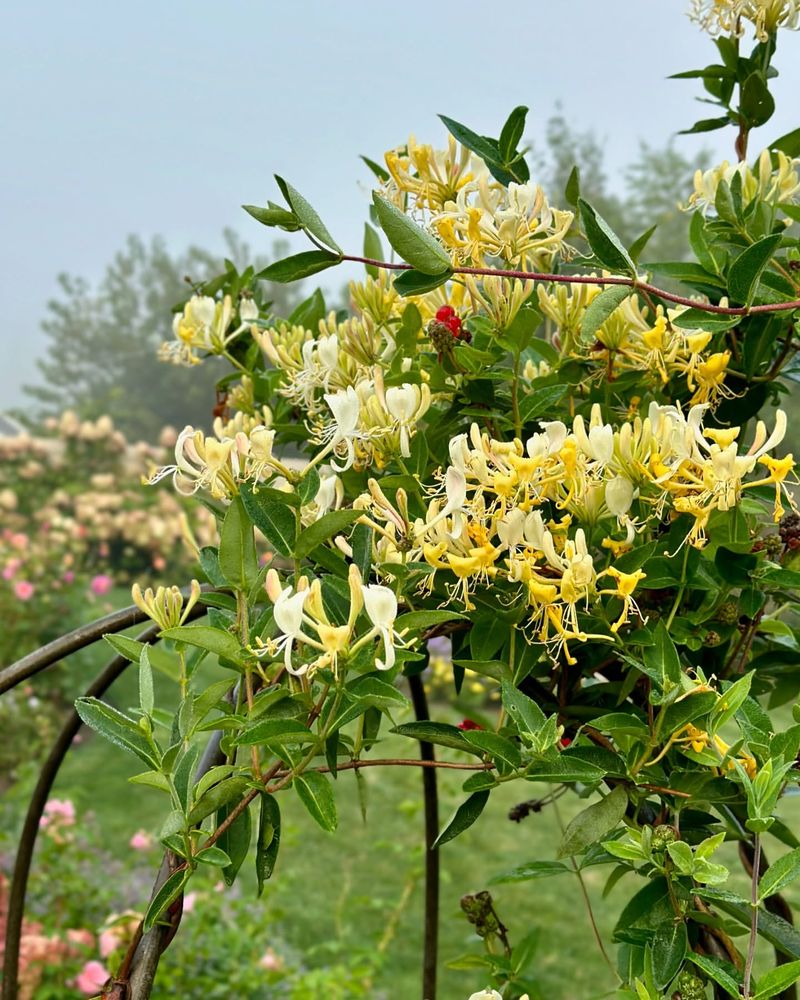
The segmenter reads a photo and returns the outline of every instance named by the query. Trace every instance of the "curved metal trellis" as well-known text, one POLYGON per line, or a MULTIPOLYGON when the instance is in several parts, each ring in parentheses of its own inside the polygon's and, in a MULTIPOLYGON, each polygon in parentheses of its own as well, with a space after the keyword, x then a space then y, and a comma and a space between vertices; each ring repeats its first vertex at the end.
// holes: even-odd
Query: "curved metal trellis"
MULTIPOLYGON (((83 724, 76 711, 72 709, 43 765, 29 804, 19 841, 9 895, 3 966, 2 1000, 17 1000, 21 934, 28 881, 40 820, 55 779, 76 735, 83 724)), ((137 606, 131 606, 80 627, 26 656, 0 672, 0 694, 4 693, 30 677, 48 668, 65 657, 98 641, 106 634, 117 633, 148 619, 137 606)), ((86 696, 98 697, 104 694, 130 663, 125 657, 115 656, 85 692, 86 696)), ((158 640, 159 626, 152 625, 137 637, 138 642, 150 644, 158 640)), ((187 621, 206 615, 207 608, 199 603, 189 613, 187 621)))

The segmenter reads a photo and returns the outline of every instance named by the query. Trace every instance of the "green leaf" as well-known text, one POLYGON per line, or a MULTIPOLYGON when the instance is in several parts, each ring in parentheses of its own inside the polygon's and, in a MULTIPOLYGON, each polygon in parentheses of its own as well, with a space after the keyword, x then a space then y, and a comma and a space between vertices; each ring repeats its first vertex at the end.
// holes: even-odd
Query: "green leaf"
POLYGON ((258 721, 234 739, 235 745, 258 745, 281 746, 294 744, 313 743, 316 739, 315 734, 301 723, 292 719, 277 718, 258 721))
POLYGON ((688 948, 688 942, 686 925, 683 920, 677 921, 672 919, 659 924, 656 928, 652 943, 652 967, 655 984, 658 989, 663 990, 674 978, 683 962, 688 948))
POLYGON ((383 167, 374 161, 364 155, 360 155, 360 159, 364 162, 376 177, 383 182, 387 182, 390 178, 388 171, 383 167))
MULTIPOLYGON (((249 807, 246 807, 218 839, 217 844, 231 859, 230 865, 222 870, 222 875, 226 885, 231 886, 234 882, 239 870, 249 851, 251 836, 251 819, 249 807)), ((217 827, 224 822, 236 806, 227 805, 219 809, 216 816, 217 827)))
POLYGON ((640 257, 646 246, 656 231, 659 226, 653 225, 646 230, 630 245, 629 250, 630 255, 633 260, 638 263, 640 257))
POLYGON ((403 614, 396 619, 395 624, 396 630, 401 631, 405 629, 412 631, 418 631, 427 629, 439 624, 446 623, 466 618, 465 616, 455 611, 433 610, 423 610, 403 614))
POLYGON ((455 726, 447 724, 428 721, 422 721, 403 724, 393 728, 391 732, 429 743, 478 754, 480 752, 471 746, 465 739, 463 733, 455 726))
POLYGON ((712 735, 721 729, 728 720, 732 718, 741 706, 749 694, 754 675, 753 670, 727 687, 720 695, 718 704, 712 712, 709 721, 709 730, 712 735))
POLYGON ((473 825, 483 811, 490 794, 488 790, 482 790, 472 794, 462 803, 458 807, 437 838, 433 845, 433 850, 452 840, 473 825))
POLYGON ((321 773, 314 771, 308 771, 295 777, 293 782, 299 797, 310 814, 324 831, 333 832, 337 826, 337 815, 333 790, 330 782, 321 773))
POLYGON ((800 156, 800 127, 769 144, 769 150, 781 151, 791 158, 795 158, 800 156))
POLYGON ((180 895, 190 876, 190 870, 186 868, 175 871, 168 877, 152 899, 145 915, 143 926, 145 932, 149 931, 155 924, 166 910, 171 906, 180 895))
MULTIPOLYGON (((800 960, 800 933, 790 924, 782 918, 765 910, 760 910, 757 917, 758 932, 765 940, 789 958, 800 960)), ((715 908, 723 911, 736 919, 746 927, 750 926, 752 911, 750 903, 725 890, 705 888, 697 890, 697 894, 713 903, 715 908)))
POLYGON ((340 257, 327 251, 319 250, 303 252, 273 263, 255 275, 257 279, 281 283, 290 283, 315 274, 340 263, 340 257))
POLYGON ((325 318, 326 314, 325 300, 320 289, 318 287, 308 298, 302 301, 293 309, 288 318, 289 325, 297 325, 302 326, 312 331, 316 331, 319 322, 325 318))
POLYGON ((281 839, 281 818, 279 805, 276 797, 270 794, 265 793, 260 796, 260 812, 255 861, 258 890, 258 897, 262 893, 265 882, 272 876, 277 858, 281 839))
POLYGON ((717 315, 705 312, 701 309, 690 308, 681 313, 674 318, 673 324, 683 329, 704 329, 710 332, 720 332, 737 326, 742 320, 742 316, 731 316, 717 315))
POLYGON ((563 874, 572 871, 567 865, 561 862, 553 861, 535 861, 523 865, 490 879, 489 884, 513 883, 550 877, 563 874))
POLYGON ((464 731, 464 738, 468 743, 491 756, 495 762, 500 761, 506 763, 513 771, 521 766, 521 755, 517 746, 509 740, 493 732, 478 730, 464 731))
POLYGON ((772 863, 762 876, 759 882, 759 900, 763 900, 771 895, 781 892, 784 887, 800 876, 800 848, 797 848, 772 863))
POLYGON ((602 779, 605 775, 604 769, 588 761, 573 757, 568 753, 560 753, 555 760, 545 760, 537 762, 528 768, 526 778, 531 781, 543 781, 560 783, 579 782, 586 784, 592 784, 602 779))
POLYGON ((556 857, 566 857, 573 856, 582 852, 591 845, 597 843, 619 824, 624 817, 628 801, 624 786, 618 785, 609 794, 574 817, 565 831, 556 857))
POLYGON ((568 385, 556 385, 538 388, 534 387, 526 394, 522 398, 520 402, 520 419, 523 425, 537 418, 557 403, 567 391, 568 385))
POLYGON ((200 565, 209 582, 215 587, 227 587, 227 582, 220 568, 218 550, 216 546, 205 546, 200 549, 199 558, 200 565))
POLYGON ((526 117, 529 109, 525 106, 517 106, 510 114, 501 131, 498 143, 501 159, 506 163, 512 160, 516 154, 517 148, 523 136, 524 132, 526 117))
POLYGON ((390 244, 403 260, 426 275, 438 275, 451 270, 450 257, 441 245, 429 234, 382 196, 374 191, 373 199, 380 224, 390 244))
POLYGON ((190 826, 198 824, 210 814, 236 800, 241 799, 248 786, 248 778, 241 776, 231 776, 220 781, 201 794, 190 811, 188 819, 190 826))
POLYGON ((197 625, 175 627, 162 632, 162 637, 186 643, 208 651, 224 659, 230 660, 239 666, 243 666, 245 662, 245 657, 239 641, 229 632, 211 626, 197 625))
POLYGON ((270 493, 255 488, 250 484, 242 484, 240 495, 248 516, 252 522, 262 533, 273 548, 281 555, 289 557, 293 554, 296 534, 296 517, 288 503, 281 502, 270 493))
POLYGON ((449 269, 439 274, 433 276, 425 274, 418 270, 412 269, 404 271, 394 278, 393 285, 396 291, 403 296, 415 296, 424 294, 439 287, 449 280, 453 271, 449 269))
POLYGON ((509 716, 515 723, 520 733, 536 733, 546 724, 546 718, 541 708, 531 699, 508 681, 504 680, 501 686, 502 703, 509 716))
POLYGON ((132 753, 154 770, 158 770, 160 766, 160 754, 153 742, 136 723, 120 712, 96 698, 84 697, 77 699, 75 703, 76 711, 83 722, 110 742, 132 753))
POLYGON ((198 862, 211 865, 216 867, 225 868, 231 866, 231 859, 223 850, 215 846, 211 846, 202 850, 195 855, 198 862))
POLYGON ((760 277, 767 266, 781 240, 781 236, 777 234, 765 237, 747 248, 732 262, 728 274, 728 290, 733 301, 749 306, 753 301, 760 277))
POLYGON ((503 158, 500 152, 499 145, 495 140, 479 135, 467 127, 443 115, 439 115, 440 120, 444 123, 450 133, 463 145, 483 159, 492 176, 500 183, 507 187, 511 182, 524 182, 529 176, 526 166, 522 160, 515 164, 503 163, 503 158))
POLYGON ((273 227, 280 227, 288 231, 298 231, 300 225, 294 213, 276 206, 265 208, 253 205, 243 205, 242 208, 252 217, 266 226, 273 227))
POLYGON ((593 207, 582 199, 578 199, 578 204, 581 214, 585 235, 594 254, 603 266, 616 273, 625 273, 635 276, 636 272, 635 266, 630 256, 619 238, 603 218, 597 213, 593 207))
POLYGON ((302 530, 296 543, 294 555, 298 561, 308 555, 319 545, 348 528, 359 518, 363 516, 363 511, 350 509, 332 511, 302 530))
POLYGON ((645 666, 661 678, 662 687, 680 683, 681 673, 680 657, 663 620, 659 620, 652 634, 655 640, 654 644, 643 648, 643 658, 645 666))
MULTIPOLYGON (((364 256, 376 260, 383 260, 383 248, 378 233, 369 223, 365 223, 363 247, 364 256)), ((366 263, 365 267, 368 274, 374 279, 378 278, 379 269, 374 265, 366 263)))
POLYGON ((219 563, 221 571, 229 584, 236 589, 243 591, 248 589, 258 572, 258 562, 252 526, 246 512, 241 497, 235 497, 229 506, 220 530, 219 563))
POLYGON ((739 111, 750 127, 758 127, 766 123, 774 113, 775 107, 775 102, 769 91, 766 80, 760 71, 755 71, 748 76, 741 85, 739 111))
POLYGON ((372 557, 373 531, 367 524, 356 524, 351 534, 350 541, 353 553, 353 561, 360 571, 362 579, 365 583, 369 582, 370 574, 372 567, 372 557))
POLYGON ((574 165, 569 175, 565 188, 564 196, 567 203, 576 209, 580 194, 580 173, 578 165, 574 165))
POLYGON ((620 285, 613 285, 606 288, 596 297, 592 301, 586 310, 581 323, 580 338, 582 342, 588 343, 602 324, 608 319, 623 302, 633 294, 631 287, 620 285))
POLYGON ((139 662, 139 689, 140 707, 143 714, 147 716, 151 716, 154 706, 154 695, 153 676, 149 656, 149 647, 145 645, 141 651, 139 662))
POLYGON ((800 982, 800 960, 778 966, 759 978, 754 995, 754 1000, 766 1000, 782 992, 788 987, 800 982))
POLYGON ((276 175, 275 178, 292 210, 306 231, 331 250, 341 255, 342 251, 330 234, 317 213, 306 199, 295 189, 280 177, 276 175))
POLYGON ((691 962, 705 973, 711 979, 727 991, 730 996, 740 1000, 742 980, 739 972, 731 963, 723 962, 710 956, 702 956, 690 950, 687 956, 691 962))
POLYGON ((726 115, 716 118, 699 120, 690 129, 681 130, 676 134, 694 134, 707 132, 724 128, 730 124, 730 117, 726 115))

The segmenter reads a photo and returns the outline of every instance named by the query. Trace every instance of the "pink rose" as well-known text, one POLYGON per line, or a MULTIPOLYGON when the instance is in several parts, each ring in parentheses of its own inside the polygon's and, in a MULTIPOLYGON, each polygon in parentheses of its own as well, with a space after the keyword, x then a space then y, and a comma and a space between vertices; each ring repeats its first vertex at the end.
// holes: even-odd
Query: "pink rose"
POLYGON ((75 986, 85 995, 92 996, 98 993, 109 978, 109 972, 101 962, 94 960, 88 962, 84 965, 75 982, 75 986))
POLYGON ((130 837, 129 846, 133 849, 139 851, 148 850, 152 845, 152 838, 150 834, 143 830, 139 830, 130 837))
POLYGON ((75 578, 75 573, 71 570, 67 570, 63 575, 63 579, 65 583, 69 584, 73 582, 75 578))
POLYGON ((282 960, 275 953, 271 948, 268 948, 264 955, 261 958, 258 963, 260 968, 270 971, 276 971, 281 969, 283 964, 282 960))
POLYGON ((78 929, 68 929, 66 935, 68 942, 75 945, 89 948, 93 948, 95 943, 94 935, 89 930, 80 928, 78 929))
POLYGON ((111 577, 105 574, 100 574, 91 579, 90 587, 93 593, 98 596, 102 596, 109 592, 113 586, 113 581, 111 577))
POLYGON ((102 958, 105 959, 118 949, 122 942, 122 940, 117 928, 113 927, 106 930, 102 931, 99 937, 99 951, 102 958))
POLYGON ((22 564, 21 560, 17 558, 11 558, 6 564, 2 573, 3 579, 7 580, 11 580, 22 564))
POLYGON ((22 581, 18 581, 14 586, 14 591, 17 598, 22 601, 27 601, 34 595, 35 589, 34 585, 28 581, 24 580, 22 581))

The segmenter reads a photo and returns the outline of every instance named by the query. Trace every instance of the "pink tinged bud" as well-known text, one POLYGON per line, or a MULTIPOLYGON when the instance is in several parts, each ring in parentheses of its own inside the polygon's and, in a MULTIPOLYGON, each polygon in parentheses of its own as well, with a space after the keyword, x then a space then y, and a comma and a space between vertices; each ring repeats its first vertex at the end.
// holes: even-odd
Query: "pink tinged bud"
POLYGON ((276 570, 270 569, 267 574, 265 584, 266 593, 272 602, 276 602, 282 593, 282 589, 280 579, 276 570))

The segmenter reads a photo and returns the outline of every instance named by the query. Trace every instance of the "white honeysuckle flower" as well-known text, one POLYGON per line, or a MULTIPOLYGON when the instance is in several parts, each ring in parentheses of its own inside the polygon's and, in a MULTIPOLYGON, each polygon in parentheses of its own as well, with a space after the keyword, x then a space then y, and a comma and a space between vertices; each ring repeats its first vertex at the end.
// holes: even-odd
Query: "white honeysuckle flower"
POLYGON ((298 639, 310 642, 309 638, 302 633, 303 618, 303 609, 310 592, 307 590, 294 593, 292 586, 287 586, 276 599, 274 605, 274 618, 276 624, 283 634, 283 638, 277 643, 277 651, 284 650, 284 664, 288 672, 295 676, 302 676, 308 669, 308 665, 304 664, 296 670, 292 665, 291 656, 293 642, 298 639))
POLYGON ((259 315, 259 310, 257 305, 250 297, 244 297, 240 300, 239 307, 239 312, 240 318, 243 323, 251 322, 257 319, 259 315))
POLYGON ((338 476, 332 473, 320 475, 320 485, 313 501, 317 508, 316 519, 320 518, 330 511, 336 509, 341 505, 344 494, 342 482, 338 476))
POLYGON ((331 462, 336 471, 344 471, 352 466, 355 460, 354 440, 362 436, 358 430, 359 419, 361 404, 356 390, 350 385, 346 390, 341 390, 334 393, 325 393, 324 398, 333 416, 335 423, 331 431, 330 446, 335 453, 343 444, 346 449, 346 463, 342 466, 337 466, 331 462))
POLYGON ((426 385, 420 385, 405 383, 401 386, 394 386, 387 389, 385 393, 386 408, 390 416, 398 422, 400 431, 401 455, 405 458, 410 457, 410 424, 426 412, 430 403, 430 391, 426 385))
POLYGON ((630 509, 634 496, 634 487, 630 480, 622 475, 618 475, 605 483, 605 503, 610 513, 617 517, 627 514, 630 509))
POLYGON ((385 661, 376 657, 376 665, 379 670, 387 670, 393 668, 395 661, 395 651, 393 643, 394 631, 394 622, 397 616, 398 605, 396 596, 390 588, 382 585, 372 584, 361 587, 365 611, 373 625, 375 630, 383 640, 385 661))
POLYGON ((506 512, 497 524, 497 533, 501 542, 512 551, 524 541, 524 531, 527 514, 517 506, 506 512))
POLYGON ((467 1000, 502 1000, 501 994, 494 989, 486 988, 486 989, 472 994, 467 1000))

